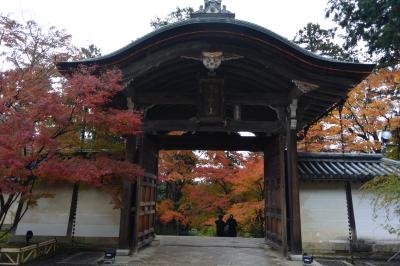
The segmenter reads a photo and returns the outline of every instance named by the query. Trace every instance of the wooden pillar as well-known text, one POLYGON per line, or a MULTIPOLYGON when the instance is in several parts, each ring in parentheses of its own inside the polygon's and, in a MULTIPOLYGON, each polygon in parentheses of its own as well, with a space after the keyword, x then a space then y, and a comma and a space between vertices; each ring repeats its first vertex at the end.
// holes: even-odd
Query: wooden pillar
POLYGON ((297 154, 297 137, 296 130, 292 130, 289 128, 287 135, 287 154, 286 158, 287 176, 288 202, 288 216, 290 245, 290 249, 293 254, 302 254, 301 224, 300 211, 300 192, 300 186, 299 177, 297 171, 297 165, 298 161, 297 154))
MULTIPOLYGON (((124 180, 122 186, 122 203, 123 205, 121 209, 120 223, 119 242, 119 249, 130 250, 132 249, 133 241, 133 218, 132 211, 135 211, 134 206, 132 206, 133 201, 132 197, 133 193, 133 182, 126 180, 124 180)), ((131 136, 127 138, 126 147, 126 160, 132 163, 135 163, 135 157, 137 152, 136 141, 136 137, 131 136)))
POLYGON ((72 196, 71 201, 69 218, 68 223, 67 232, 66 236, 69 237, 73 237, 74 231, 75 229, 76 215, 78 204, 79 183, 75 183, 73 187, 72 196))
POLYGON ((347 209, 348 215, 349 231, 350 245, 353 245, 357 240, 357 236, 355 219, 353 203, 352 196, 351 182, 350 181, 346 181, 348 182, 345 182, 346 195, 347 209))

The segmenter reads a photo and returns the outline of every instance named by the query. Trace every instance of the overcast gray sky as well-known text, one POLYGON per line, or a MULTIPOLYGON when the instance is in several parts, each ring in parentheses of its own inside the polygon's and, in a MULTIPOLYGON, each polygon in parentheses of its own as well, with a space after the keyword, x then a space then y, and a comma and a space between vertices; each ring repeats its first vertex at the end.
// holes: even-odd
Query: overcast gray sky
MULTIPOLYGON (((196 10, 204 1, 200 0, 77 0, 0 0, 0 12, 4 15, 9 14, 18 19, 28 20, 33 19, 43 26, 55 26, 66 29, 73 37, 73 43, 77 46, 86 46, 92 43, 101 48, 103 54, 107 54, 124 46, 152 30, 149 24, 150 20, 156 16, 164 17, 178 6, 182 7, 191 6, 196 10)), ((308 22, 317 22, 326 27, 335 25, 330 21, 325 19, 324 16, 327 0, 223 0, 223 4, 227 5, 227 9, 236 13, 236 18, 252 22, 269 29, 291 40, 296 32, 308 22)))

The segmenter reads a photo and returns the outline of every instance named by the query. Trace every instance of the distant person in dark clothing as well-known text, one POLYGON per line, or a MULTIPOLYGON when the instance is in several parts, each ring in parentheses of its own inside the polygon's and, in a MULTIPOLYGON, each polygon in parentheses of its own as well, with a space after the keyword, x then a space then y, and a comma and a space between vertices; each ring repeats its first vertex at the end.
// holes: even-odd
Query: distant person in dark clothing
POLYGON ((227 236, 230 237, 237 237, 237 225, 238 225, 236 220, 235 220, 233 215, 230 215, 230 217, 226 222, 227 226, 228 224, 228 229, 227 236))
POLYGON ((219 215, 217 220, 215 221, 217 232, 217 237, 223 237, 225 236, 224 229, 226 224, 223 220, 223 215, 219 215))

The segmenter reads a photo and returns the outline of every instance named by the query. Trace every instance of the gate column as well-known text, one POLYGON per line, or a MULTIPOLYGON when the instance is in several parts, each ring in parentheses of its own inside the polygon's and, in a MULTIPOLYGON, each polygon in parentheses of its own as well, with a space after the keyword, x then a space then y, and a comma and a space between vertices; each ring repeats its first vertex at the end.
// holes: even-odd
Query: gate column
POLYGON ((302 254, 302 247, 301 228, 299 190, 300 190, 299 177, 297 171, 297 102, 296 98, 290 106, 290 117, 288 117, 288 121, 286 139, 286 149, 287 147, 286 158, 287 180, 288 200, 288 222, 290 250, 293 254, 302 254))

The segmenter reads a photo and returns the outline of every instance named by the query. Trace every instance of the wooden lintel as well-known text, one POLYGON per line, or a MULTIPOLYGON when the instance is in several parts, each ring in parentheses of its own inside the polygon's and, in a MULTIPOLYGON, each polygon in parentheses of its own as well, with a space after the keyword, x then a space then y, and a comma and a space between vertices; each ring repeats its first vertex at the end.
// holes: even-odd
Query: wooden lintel
POLYGON ((259 105, 263 106, 269 105, 280 106, 284 106, 290 104, 291 100, 289 96, 285 93, 257 93, 256 95, 248 94, 235 94, 229 95, 229 94, 225 96, 225 102, 229 104, 229 103, 241 105, 259 105))
POLYGON ((283 126, 280 121, 267 122, 255 121, 222 121, 218 123, 206 124, 208 123, 202 123, 198 121, 182 120, 144 120, 142 130, 146 132, 169 131, 196 131, 219 132, 234 132, 245 131, 256 132, 273 133, 280 132, 283 126))
POLYGON ((151 93, 153 94, 137 94, 135 97, 135 103, 144 105, 157 104, 191 104, 193 105, 197 104, 197 96, 193 95, 174 95, 170 94, 166 95, 155 93, 151 93))
MULTIPOLYGON (((276 106, 282 105, 282 106, 290 104, 290 99, 288 95, 284 93, 263 93, 261 92, 254 95, 250 94, 228 94, 224 95, 224 100, 225 104, 244 105, 257 105, 266 106, 272 104, 276 106)), ((134 99, 135 103, 140 105, 163 104, 184 104, 197 105, 197 94, 189 95, 176 94, 148 93, 137 93, 134 99)))
POLYGON ((157 135, 151 137, 157 145, 159 150, 216 150, 255 151, 263 151, 266 143, 270 142, 270 137, 242 137, 235 135, 218 136, 210 134, 201 136, 194 134, 196 135, 172 136, 163 136, 157 135))

